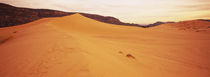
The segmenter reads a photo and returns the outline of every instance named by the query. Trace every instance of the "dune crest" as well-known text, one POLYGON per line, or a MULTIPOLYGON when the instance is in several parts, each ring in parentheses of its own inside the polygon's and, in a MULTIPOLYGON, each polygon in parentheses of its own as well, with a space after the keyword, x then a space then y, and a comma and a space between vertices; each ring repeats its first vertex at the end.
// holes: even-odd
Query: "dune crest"
POLYGON ((3 28, 0 29, 0 34, 6 31, 12 32, 12 38, 4 43, 0 44, 0 76, 5 77, 208 77, 210 70, 209 54, 210 34, 193 33, 189 32, 184 33, 178 30, 174 30, 174 32, 166 32, 170 30, 163 28, 164 32, 158 29, 148 29, 136 27, 122 26, 104 23, 93 20, 83 16, 79 14, 70 15, 70 16, 51 18, 43 19, 27 24, 15 27, 3 28))

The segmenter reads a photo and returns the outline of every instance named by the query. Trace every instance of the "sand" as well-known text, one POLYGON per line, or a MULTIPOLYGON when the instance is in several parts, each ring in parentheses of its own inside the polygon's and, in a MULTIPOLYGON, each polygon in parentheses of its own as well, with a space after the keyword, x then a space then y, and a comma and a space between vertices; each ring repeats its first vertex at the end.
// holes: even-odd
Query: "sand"
POLYGON ((7 38, 8 35, 13 37, 0 44, 0 76, 3 77, 209 77, 210 75, 210 50, 210 37, 209 32, 203 32, 185 31, 172 28, 168 26, 149 28, 132 27, 119 25, 115 25, 99 22, 85 17, 79 14, 62 17, 41 19, 30 23, 18 26, 0 29, 1 38, 7 38))

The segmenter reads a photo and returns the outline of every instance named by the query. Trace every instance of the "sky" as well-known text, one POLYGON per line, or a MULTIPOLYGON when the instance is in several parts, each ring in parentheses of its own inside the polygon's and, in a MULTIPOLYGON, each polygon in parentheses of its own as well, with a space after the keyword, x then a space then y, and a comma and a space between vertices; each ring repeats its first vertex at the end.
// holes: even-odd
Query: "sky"
POLYGON ((70 12, 83 12, 87 13, 96 14, 107 16, 112 16, 117 18, 124 22, 142 24, 148 24, 153 23, 159 21, 167 22, 168 21, 176 21, 174 22, 187 20, 202 19, 210 19, 210 0, 0 0, 1 3, 6 3, 21 7, 38 8, 43 8, 52 9, 70 12))

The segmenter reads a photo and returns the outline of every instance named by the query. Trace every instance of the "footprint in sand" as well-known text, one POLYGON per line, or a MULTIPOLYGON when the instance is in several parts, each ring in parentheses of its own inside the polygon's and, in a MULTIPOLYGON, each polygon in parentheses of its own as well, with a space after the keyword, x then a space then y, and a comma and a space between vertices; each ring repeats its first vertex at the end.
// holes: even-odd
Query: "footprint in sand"
MULTIPOLYGON (((137 59, 131 54, 127 54, 126 57, 133 59, 137 59)), ((118 52, 118 53, 123 55, 124 53, 121 51, 118 52)))

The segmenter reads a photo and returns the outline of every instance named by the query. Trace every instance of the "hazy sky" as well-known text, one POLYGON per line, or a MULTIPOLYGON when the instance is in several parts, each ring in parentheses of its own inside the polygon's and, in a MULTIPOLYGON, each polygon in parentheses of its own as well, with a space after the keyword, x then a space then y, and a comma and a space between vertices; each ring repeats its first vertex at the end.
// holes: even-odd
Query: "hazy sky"
POLYGON ((12 4, 16 6, 26 7, 37 8, 46 8, 60 10, 72 12, 83 12, 97 14, 109 16, 113 16, 120 19, 121 21, 128 22, 132 22, 141 24, 145 24, 152 23, 158 21, 180 21, 184 20, 201 19, 210 19, 210 0, 0 0, 0 2, 12 4))

